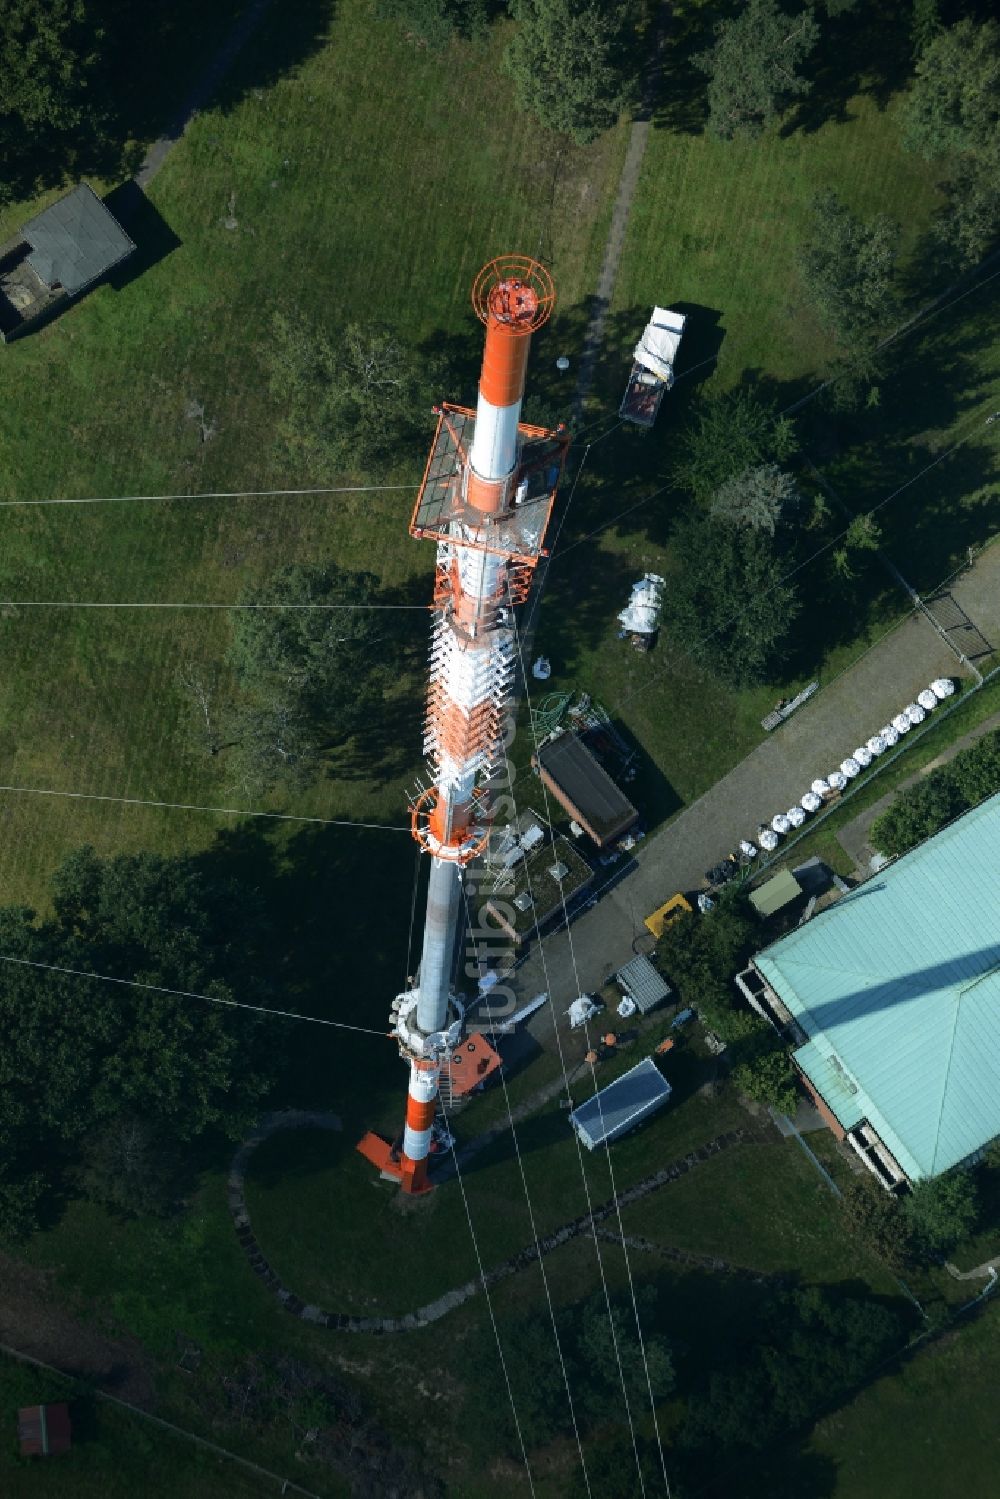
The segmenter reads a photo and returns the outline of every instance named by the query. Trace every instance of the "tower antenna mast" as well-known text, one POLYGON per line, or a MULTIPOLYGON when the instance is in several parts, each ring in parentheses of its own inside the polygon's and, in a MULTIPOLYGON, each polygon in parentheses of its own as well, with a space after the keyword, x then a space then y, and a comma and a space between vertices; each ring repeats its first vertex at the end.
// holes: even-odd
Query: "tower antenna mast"
POLYGON ((431 769, 432 783, 414 798, 411 809, 413 837, 431 858, 420 964, 416 983, 393 1001, 391 1022, 410 1075, 403 1137, 392 1144, 369 1132, 357 1148, 408 1194, 428 1192, 428 1161, 443 1071, 453 1095, 467 1091, 499 1062, 482 1037, 466 1035, 464 1008, 452 989, 460 918, 463 871, 486 847, 490 834, 489 780, 503 762, 505 721, 513 698, 517 653, 511 610, 527 598, 544 543, 569 442, 567 431, 530 426, 520 421, 531 335, 549 319, 556 299, 549 271, 530 257, 504 256, 487 263, 474 282, 471 302, 486 331, 476 410, 444 402, 410 526, 411 536, 437 542, 424 751, 431 769))

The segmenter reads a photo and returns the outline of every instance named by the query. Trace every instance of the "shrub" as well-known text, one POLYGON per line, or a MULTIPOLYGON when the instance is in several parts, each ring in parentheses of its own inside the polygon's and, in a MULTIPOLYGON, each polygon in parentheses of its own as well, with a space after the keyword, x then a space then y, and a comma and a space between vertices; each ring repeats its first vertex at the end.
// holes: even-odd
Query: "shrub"
POLYGON ((907 1200, 905 1210, 920 1249, 926 1257, 933 1258, 950 1251, 956 1243, 974 1232, 979 1220, 980 1206, 977 1188, 973 1177, 967 1170, 957 1169, 930 1181, 918 1183, 907 1200))
POLYGON ((742 1092, 755 1101, 771 1106, 785 1114, 794 1113, 797 1103, 796 1074, 787 1051, 777 1034, 765 1021, 757 1020, 752 1030, 733 1045, 733 1081, 742 1092))
POLYGON ((938 831, 956 816, 1000 789, 1000 731, 994 731, 957 755, 951 763, 932 772, 917 784, 898 793, 892 805, 873 823, 870 836, 873 847, 885 854, 892 856, 904 853, 938 831))
POLYGON ((894 1270, 904 1270, 912 1264, 916 1249, 913 1226, 900 1199, 884 1190, 868 1175, 863 1179, 852 1181, 844 1190, 841 1206, 847 1227, 894 1270))

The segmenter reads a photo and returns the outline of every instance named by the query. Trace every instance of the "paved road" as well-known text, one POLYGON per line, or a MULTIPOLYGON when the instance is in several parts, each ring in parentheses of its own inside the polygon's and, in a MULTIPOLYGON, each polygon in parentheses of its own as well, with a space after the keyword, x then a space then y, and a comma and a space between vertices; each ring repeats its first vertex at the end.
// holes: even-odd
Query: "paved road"
MULTIPOLYGON (((640 846, 634 868, 590 910, 574 922, 570 933, 556 932, 533 950, 514 976, 513 985, 521 1001, 545 989, 552 995, 557 1014, 580 992, 592 992, 634 953, 649 945, 642 918, 675 891, 698 888, 705 870, 745 836, 753 837, 758 824, 796 801, 815 776, 827 773, 859 743, 875 732, 935 676, 962 674, 956 655, 923 615, 915 612, 827 687, 661 832, 640 846)), ((1000 548, 989 549, 953 590, 990 641, 1000 641, 1000 548)), ((542 1041, 551 1025, 551 1012, 546 1009, 530 1029, 542 1041)))

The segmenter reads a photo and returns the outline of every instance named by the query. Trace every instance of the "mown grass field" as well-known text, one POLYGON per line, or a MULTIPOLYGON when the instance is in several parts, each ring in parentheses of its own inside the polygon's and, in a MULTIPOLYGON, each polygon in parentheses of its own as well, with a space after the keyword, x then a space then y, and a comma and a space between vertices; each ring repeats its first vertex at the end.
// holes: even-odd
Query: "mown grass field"
MULTIPOLYGON (((124 1221, 86 1203, 74 1204, 58 1227, 34 1239, 28 1259, 55 1274, 57 1287, 112 1331, 117 1327, 137 1335, 160 1365, 159 1391, 182 1426, 217 1438, 218 1377, 236 1367, 247 1352, 280 1349, 376 1391, 382 1421, 413 1414, 412 1397, 398 1382, 399 1358, 420 1360, 424 1373, 419 1401, 450 1453, 449 1468, 456 1493, 489 1496, 520 1491, 524 1471, 502 1462, 486 1471, 464 1450, 462 1404, 473 1348, 494 1337, 481 1294, 425 1331, 375 1339, 333 1334, 290 1319, 250 1270, 232 1232, 224 1195, 223 1151, 199 1183, 184 1219, 124 1221), (204 1365, 194 1377, 174 1370, 178 1339, 192 1339, 204 1349, 204 1365)), ((756 1314, 777 1283, 825 1284, 902 1301, 898 1288, 880 1264, 837 1233, 835 1201, 792 1141, 738 1146, 624 1212, 624 1229, 661 1245, 726 1258, 745 1274, 726 1275, 633 1249, 631 1274, 657 1290, 656 1331, 670 1339, 685 1380, 717 1367, 721 1349, 740 1349, 753 1339, 756 1314)), ((354 1154, 355 1120, 340 1134, 309 1130, 281 1133, 258 1149, 250 1168, 248 1199, 255 1236, 286 1285, 327 1309, 368 1314, 406 1312, 477 1274, 465 1209, 454 1183, 410 1209, 354 1154)), ((710 1099, 698 1091, 706 1070, 686 1046, 673 1054, 676 1101, 647 1127, 617 1145, 613 1165, 619 1190, 720 1132, 749 1122, 729 1091, 710 1099)), ((471 1162, 463 1173, 469 1208, 486 1270, 532 1240, 520 1175, 507 1138, 471 1162)), ((549 1231, 585 1211, 586 1200, 564 1112, 552 1107, 519 1127, 519 1138, 538 1231, 549 1231)), ((545 1260, 557 1315, 598 1285, 594 1244, 581 1236, 545 1260)), ((494 1288, 493 1303, 507 1359, 518 1359, 504 1327, 531 1308, 548 1318, 538 1266, 531 1266, 494 1288)), ((563 1493, 574 1454, 557 1444, 532 1461, 543 1493, 563 1493)), ((293 1438, 247 1432, 243 1436, 246 1453, 281 1470, 292 1459, 293 1438)), ((600 1262, 613 1295, 628 1297, 628 1279, 621 1247, 603 1241, 600 1262)), ((583 1154, 594 1205, 611 1195, 607 1156, 583 1154)), ((323 1494, 339 1491, 313 1467, 308 1482, 323 1494)), ((678 1416, 670 1404, 661 1415, 667 1430, 678 1416)), ((473 1105, 462 1128, 475 1134, 473 1105)))
MULTIPOLYGON (((248 1200, 262 1243, 273 1247, 275 1269, 291 1283, 301 1282, 327 1308, 370 1312, 379 1303, 392 1314, 410 1310, 477 1272, 461 1194, 452 1185, 409 1213, 390 1189, 371 1185, 371 1171, 353 1148, 365 1118, 350 1119, 342 1136, 312 1131, 276 1135, 257 1150, 250 1173, 248 1200), (404 1280, 392 1277, 392 1267, 404 1239, 412 1262, 404 1280), (340 1194, 364 1204, 364 1212, 344 1214, 340 1194)), ((578 1151, 564 1111, 554 1099, 518 1126, 517 1137, 537 1230, 544 1235, 584 1213, 588 1204, 580 1169, 595 1206, 611 1200, 613 1189, 607 1154, 578 1151)), ((676 1093, 670 1109, 652 1127, 621 1143, 612 1163, 616 1187, 634 1182, 721 1132, 744 1122, 741 1110, 731 1096, 711 1103, 696 1093, 709 1071, 690 1051, 675 1053, 671 1079, 676 1093)), ((490 1263, 497 1263, 533 1241, 523 1182, 508 1134, 474 1157, 462 1175, 479 1240, 490 1263)), ((453 1121, 459 1141, 472 1138, 481 1130, 477 1099, 453 1121)), ((571 1089, 575 1102, 582 1102, 594 1088, 588 1071, 571 1089)), ((632 1053, 600 1074, 601 1086, 638 1059, 632 1053)), ((391 1105, 383 1126, 393 1130, 398 1104, 391 1105)), ((488 1094, 481 1101, 488 1108, 497 1101, 488 1094)))
MULTIPOLYGON (((274 450, 278 405, 268 395, 262 358, 274 309, 299 310, 333 328, 350 317, 381 319, 435 348, 458 344, 474 378, 479 335, 469 304, 470 282, 483 261, 502 250, 544 247, 568 310, 594 282, 625 132, 614 133, 586 151, 569 148, 511 111, 509 87, 497 65, 502 38, 437 57, 409 46, 396 27, 373 22, 367 0, 343 0, 325 38, 313 35, 318 6, 271 17, 240 61, 218 104, 200 116, 150 189, 162 226, 143 219, 140 273, 98 291, 45 331, 5 349, 0 369, 3 501, 365 482, 365 475, 293 472, 274 450), (206 443, 186 410, 199 401, 218 434, 206 443)), ((8 667, 0 694, 0 783, 228 806, 224 765, 184 753, 177 673, 184 660, 211 661, 223 651, 229 622, 219 611, 126 612, 27 610, 6 606, 1 623, 8 667)), ((5 599, 231 602, 247 582, 286 562, 322 556, 380 572, 388 588, 430 575, 434 553, 406 537, 412 489, 362 495, 22 508, 0 510, 0 595, 5 599)), ((212 838, 217 818, 7 797, 0 899, 44 900, 46 874, 70 847, 87 839, 99 848, 196 846, 212 838)), ((396 823, 404 797, 399 773, 386 785, 374 774, 327 781, 292 811, 396 823)), ((403 455, 393 482, 414 485, 426 454, 403 455)), ((402 761, 409 775, 420 763, 417 716, 402 761)), ((29 205, 8 209, 4 227, 28 215, 29 205)), ((426 616, 415 612, 413 631, 426 630, 426 616)))

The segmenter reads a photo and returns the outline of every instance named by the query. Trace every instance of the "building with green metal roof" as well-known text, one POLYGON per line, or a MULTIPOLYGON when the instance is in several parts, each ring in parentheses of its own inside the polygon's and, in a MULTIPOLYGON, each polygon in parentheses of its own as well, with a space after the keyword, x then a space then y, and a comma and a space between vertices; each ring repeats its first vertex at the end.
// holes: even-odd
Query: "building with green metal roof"
POLYGON ((758 954, 741 985, 753 1005, 796 1041, 793 1059, 828 1124, 857 1150, 874 1174, 888 1187, 931 1178, 972 1157, 1000 1133, 1000 797, 998 793, 884 868, 832 906, 758 954))

